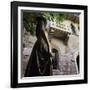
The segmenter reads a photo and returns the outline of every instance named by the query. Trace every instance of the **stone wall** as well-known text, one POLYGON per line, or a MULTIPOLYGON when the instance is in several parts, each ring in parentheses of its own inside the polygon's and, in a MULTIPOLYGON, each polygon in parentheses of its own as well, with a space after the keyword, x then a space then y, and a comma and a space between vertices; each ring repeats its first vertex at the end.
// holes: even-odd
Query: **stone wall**
POLYGON ((59 56, 58 60, 59 58, 58 62, 59 66, 58 64, 59 68, 58 69, 53 71, 53 74, 56 75, 65 75, 78 74, 79 73, 76 61, 76 59, 79 53, 79 36, 74 35, 70 35, 69 38, 68 43, 69 44, 65 45, 64 41, 61 40, 57 38, 53 38, 51 41, 51 45, 53 49, 54 48, 58 50, 58 56, 59 54, 58 58, 59 56))

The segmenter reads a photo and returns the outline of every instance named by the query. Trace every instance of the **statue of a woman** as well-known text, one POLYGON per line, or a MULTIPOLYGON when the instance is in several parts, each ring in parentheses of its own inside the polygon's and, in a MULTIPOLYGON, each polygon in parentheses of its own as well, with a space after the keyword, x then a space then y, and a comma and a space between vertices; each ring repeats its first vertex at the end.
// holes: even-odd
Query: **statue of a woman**
POLYGON ((37 20, 36 34, 37 40, 33 48, 29 61, 26 68, 25 75, 24 74, 25 77, 38 76, 48 76, 52 74, 51 56, 52 56, 51 53, 51 49, 50 44, 48 38, 48 32, 46 28, 47 23, 46 19, 42 16, 38 16, 36 20, 37 20))

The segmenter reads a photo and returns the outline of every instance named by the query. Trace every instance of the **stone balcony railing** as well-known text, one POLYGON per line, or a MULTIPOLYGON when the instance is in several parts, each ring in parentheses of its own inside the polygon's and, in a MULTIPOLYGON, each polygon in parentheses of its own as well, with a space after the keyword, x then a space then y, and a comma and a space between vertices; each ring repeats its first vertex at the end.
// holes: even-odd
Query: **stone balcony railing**
POLYGON ((58 23, 50 21, 47 23, 50 25, 48 25, 51 29, 61 31, 59 32, 64 32, 66 34, 73 34, 79 36, 78 32, 77 34, 76 34, 72 32, 71 26, 61 23, 58 23))

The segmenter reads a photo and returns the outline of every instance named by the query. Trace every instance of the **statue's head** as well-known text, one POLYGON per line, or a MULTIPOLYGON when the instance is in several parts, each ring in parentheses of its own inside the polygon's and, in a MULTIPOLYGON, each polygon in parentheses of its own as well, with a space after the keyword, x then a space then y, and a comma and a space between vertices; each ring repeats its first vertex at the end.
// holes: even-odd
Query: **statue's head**
POLYGON ((37 16, 36 20, 37 24, 45 25, 43 26, 46 27, 47 23, 47 22, 46 18, 41 15, 39 16, 37 16))
POLYGON ((39 37, 40 33, 45 31, 46 30, 47 22, 46 18, 41 15, 42 16, 37 16, 36 20, 37 24, 36 29, 36 36, 39 37))

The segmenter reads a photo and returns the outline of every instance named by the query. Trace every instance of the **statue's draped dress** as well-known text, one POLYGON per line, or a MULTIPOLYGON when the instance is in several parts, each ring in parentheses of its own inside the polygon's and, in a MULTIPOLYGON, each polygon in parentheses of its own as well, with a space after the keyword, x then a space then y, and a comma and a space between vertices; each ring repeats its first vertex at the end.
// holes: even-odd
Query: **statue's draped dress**
POLYGON ((42 29, 39 34, 37 38, 37 39, 36 43, 35 43, 31 54, 28 62, 24 76, 26 77, 37 76, 47 76, 51 75, 52 71, 51 73, 51 62, 50 58, 51 56, 49 52, 49 48, 45 33, 44 34, 44 30, 42 29))

